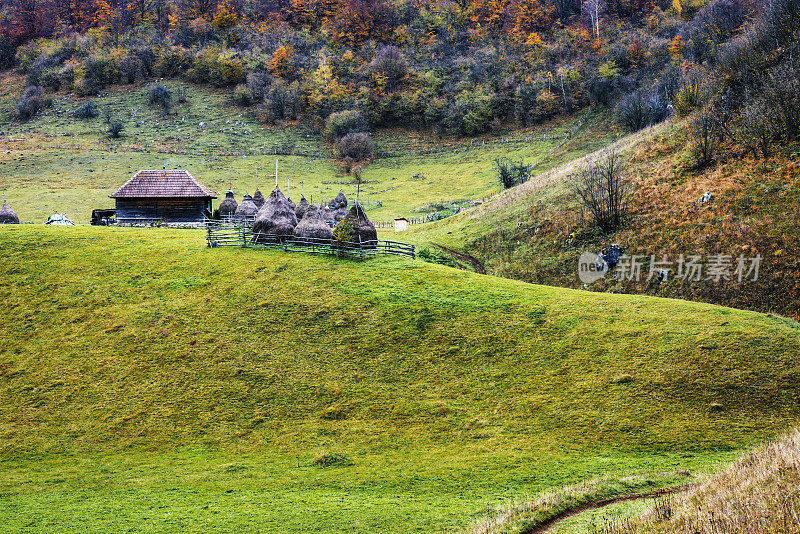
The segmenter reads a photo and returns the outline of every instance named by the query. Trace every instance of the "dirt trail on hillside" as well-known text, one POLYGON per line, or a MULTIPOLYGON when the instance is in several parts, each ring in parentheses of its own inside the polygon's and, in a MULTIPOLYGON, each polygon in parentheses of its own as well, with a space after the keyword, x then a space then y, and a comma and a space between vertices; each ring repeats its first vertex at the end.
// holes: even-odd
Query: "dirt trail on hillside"
POLYGON ((566 519, 588 511, 605 507, 621 502, 650 499, 682 492, 690 489, 693 485, 680 486, 682 487, 664 489, 644 494, 627 495, 590 503, 567 510, 551 518, 543 523, 523 532, 523 534, 545 534, 551 532, 558 524, 566 519))
POLYGON ((460 260, 470 263, 475 269, 478 274, 487 274, 486 270, 482 263, 477 259, 467 254, 459 252, 437 244, 434 244, 434 246, 460 260))

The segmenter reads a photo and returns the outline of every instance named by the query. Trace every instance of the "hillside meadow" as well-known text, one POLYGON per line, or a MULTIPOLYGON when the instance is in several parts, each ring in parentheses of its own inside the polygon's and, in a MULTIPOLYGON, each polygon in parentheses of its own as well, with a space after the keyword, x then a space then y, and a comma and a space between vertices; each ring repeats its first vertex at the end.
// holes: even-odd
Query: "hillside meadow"
POLYGON ((205 249, 201 232, 146 229, 20 226, 0 229, 4 276, 0 280, 4 317, 0 324, 0 467, 0 518, 8 531, 259 532, 444 532, 467 528, 494 507, 548 489, 598 477, 646 476, 653 487, 676 483, 675 472, 686 469, 694 476, 717 469, 744 447, 772 437, 796 421, 800 404, 796 361, 800 340, 796 323, 773 316, 675 300, 576 291, 480 276, 414 260, 385 258, 362 261, 241 249, 205 249))
MULTIPOLYGON (((501 192, 502 188, 493 166, 496 158, 522 159, 540 172, 585 151, 585 145, 596 147, 611 142, 616 134, 603 129, 610 112, 596 111, 578 128, 579 116, 560 118, 540 126, 522 129, 502 128, 487 138, 497 141, 507 137, 546 136, 575 132, 575 137, 565 144, 558 140, 486 145, 458 151, 447 150, 431 154, 408 154, 409 150, 431 150, 470 140, 391 130, 379 131, 375 134, 378 149, 405 155, 372 161, 363 167, 361 187, 334 158, 334 151, 313 128, 302 125, 265 126, 253 113, 235 107, 225 92, 173 80, 165 82, 176 95, 184 95, 185 103, 176 103, 168 115, 148 103, 148 86, 144 84, 112 88, 91 100, 98 104, 98 117, 78 120, 72 114, 87 99, 59 93, 53 97, 53 105, 29 122, 19 123, 8 110, 4 114, 6 143, 0 143, 0 187, 23 222, 43 222, 54 213, 64 213, 77 224, 87 224, 93 209, 114 207, 110 195, 140 169, 186 169, 217 193, 216 208, 231 185, 238 199, 259 187, 266 193, 274 186, 275 161, 279 162, 279 184, 297 202, 302 194, 318 203, 332 199, 341 189, 351 201, 358 197, 374 207, 369 214, 373 220, 389 220, 399 216, 420 217, 442 205, 463 204, 501 192), (316 155, 308 156, 221 155, 210 151, 266 151, 290 147, 316 155), (122 139, 108 137, 106 113, 115 119, 124 118, 125 128, 122 139), (123 147, 117 150, 97 150, 109 144, 123 147), (88 147, 92 150, 69 149, 75 146, 88 147), (25 143, 23 151, 14 143, 25 143)), ((5 110, 13 109, 13 90, 7 89, 0 101, 5 110)), ((6 82, 21 84, 20 80, 6 73, 6 82)))

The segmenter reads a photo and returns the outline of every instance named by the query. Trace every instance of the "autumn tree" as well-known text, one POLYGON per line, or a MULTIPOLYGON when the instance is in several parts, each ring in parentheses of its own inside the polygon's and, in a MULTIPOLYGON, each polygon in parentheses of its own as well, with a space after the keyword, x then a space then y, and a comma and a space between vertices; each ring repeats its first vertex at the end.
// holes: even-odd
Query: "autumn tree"
POLYGON ((391 17, 389 6, 381 0, 342 0, 334 17, 334 35, 336 40, 351 47, 359 46, 371 38, 382 42, 387 36, 391 35, 391 17))
POLYGON ((408 71, 408 61, 400 50, 396 46, 388 45, 383 48, 375 57, 370 66, 373 76, 385 81, 386 87, 389 92, 394 91, 399 83, 406 75, 408 71))
POLYGON ((292 62, 294 53, 290 46, 282 46, 275 50, 269 63, 268 64, 268 70, 274 75, 286 79, 291 75, 293 68, 293 64, 292 62))
POLYGON ((605 2, 602 0, 586 0, 583 5, 583 14, 590 23, 592 29, 592 33, 595 40, 600 40, 600 34, 599 25, 601 16, 604 14, 605 8, 605 2))
POLYGON ((500 30, 503 26, 505 21, 505 9, 501 0, 472 0, 470 20, 474 24, 488 29, 495 32, 500 30))
POLYGON ((218 5, 212 21, 212 26, 218 30, 226 30, 238 25, 239 18, 235 8, 229 0, 225 0, 220 4, 218 5))
POLYGON ((524 39, 528 39, 532 32, 543 32, 548 30, 552 24, 555 13, 555 6, 548 0, 520 0, 518 4, 514 22, 514 27, 515 33, 524 39))

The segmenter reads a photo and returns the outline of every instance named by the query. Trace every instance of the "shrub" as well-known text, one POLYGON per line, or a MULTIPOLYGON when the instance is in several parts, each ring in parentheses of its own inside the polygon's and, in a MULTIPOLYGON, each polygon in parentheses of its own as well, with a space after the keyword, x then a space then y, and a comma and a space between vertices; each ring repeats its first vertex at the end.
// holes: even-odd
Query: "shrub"
POLYGON ((93 100, 88 100, 81 105, 73 112, 73 116, 78 119, 82 119, 85 120, 97 117, 99 112, 97 104, 93 100))
POLYGON ((385 79, 388 91, 394 91, 397 85, 406 75, 408 71, 408 62, 402 52, 396 46, 388 45, 379 52, 370 65, 373 75, 377 78, 385 79))
POLYGON ((150 105, 156 105, 161 107, 165 112, 170 109, 172 100, 172 93, 165 85, 157 85, 150 88, 148 92, 148 101, 150 105))
POLYGON ((337 141, 349 134, 366 132, 368 126, 366 121, 362 115, 357 111, 353 110, 346 110, 341 112, 331 113, 327 118, 324 129, 325 138, 329 141, 337 141))
POLYGON ((647 103, 641 91, 636 91, 621 100, 617 108, 620 122, 631 131, 638 131, 650 125, 652 120, 647 103))
POLYGON ((321 453, 315 457, 312 463, 315 466, 323 468, 332 467, 344 467, 353 465, 353 461, 343 453, 321 453))
POLYGON ((294 120, 298 118, 302 109, 303 96, 296 81, 290 84, 280 81, 271 87, 265 97, 259 112, 260 118, 266 122, 271 123, 279 119, 294 120))
POLYGON ((692 120, 691 127, 692 150, 696 166, 700 168, 706 167, 714 161, 716 149, 717 140, 719 136, 718 123, 713 107, 709 106, 697 114, 697 116, 692 120))
POLYGON ((374 152, 374 143, 371 137, 368 133, 361 132, 357 133, 350 133, 341 138, 336 144, 337 151, 339 152, 340 156, 344 158, 349 157, 354 161, 362 161, 368 159, 374 152))
POLYGON ((263 71, 254 73, 248 75, 247 80, 247 87, 250 92, 250 97, 253 102, 258 102, 264 99, 272 83, 272 76, 268 73, 263 71))
POLYGON ((23 120, 29 120, 43 108, 45 103, 44 98, 44 89, 40 86, 29 86, 25 91, 22 97, 16 102, 16 111, 19 118, 23 120))
POLYGON ((702 93, 700 81, 694 80, 682 85, 675 97, 675 110, 679 116, 684 117, 690 114, 702 105, 702 93))
POLYGON ((113 138, 120 138, 124 130, 124 123, 118 120, 114 120, 109 124, 108 131, 109 135, 113 138))
POLYGON ((610 151, 595 161, 589 163, 580 171, 572 176, 574 191, 584 207, 589 211, 597 227, 604 233, 612 233, 621 227, 627 214, 627 204, 632 191, 631 183, 623 176, 624 166, 622 158, 615 151, 610 151))
POLYGON ((56 69, 48 69, 41 74, 40 79, 40 83, 43 87, 52 92, 58 91, 61 87, 61 81, 59 73, 56 69))
POLYGON ((507 189, 528 181, 532 173, 532 166, 528 164, 524 164, 522 160, 518 161, 512 161, 506 158, 496 158, 494 161, 496 168, 498 177, 503 186, 507 189))
POLYGON ((232 96, 233 101, 236 105, 246 107, 252 105, 251 93, 247 86, 243 84, 240 84, 235 87, 232 96))
POLYGON ((787 141, 792 141, 800 137, 800 82, 799 78, 800 70, 796 65, 784 64, 770 72, 766 78, 764 95, 768 106, 774 110, 777 117, 777 128, 780 136, 787 141))

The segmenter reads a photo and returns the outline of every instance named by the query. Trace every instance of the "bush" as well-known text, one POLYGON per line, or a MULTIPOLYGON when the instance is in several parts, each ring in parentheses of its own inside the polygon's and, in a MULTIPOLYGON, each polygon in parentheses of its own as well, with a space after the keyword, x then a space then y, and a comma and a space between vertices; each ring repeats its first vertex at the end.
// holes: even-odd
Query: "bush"
POLYGON ((234 103, 239 106, 246 107, 252 104, 251 92, 247 86, 243 84, 238 84, 235 88, 233 92, 232 97, 234 103))
POLYGON ((353 465, 353 461, 348 457, 341 453, 322 453, 315 457, 312 463, 315 466, 324 468, 331 467, 344 467, 353 465))
POLYGON ((48 69, 41 74, 40 79, 40 83, 43 87, 52 92, 58 91, 61 87, 61 81, 58 70, 53 69, 48 69))
POLYGON ((259 115, 262 120, 268 123, 272 123, 279 119, 296 120, 302 111, 303 99, 298 83, 294 82, 290 84, 281 81, 276 83, 269 89, 259 110, 259 115))
POLYGON ((524 164, 522 160, 518 161, 512 161, 506 158, 497 158, 494 160, 499 180, 506 189, 516 186, 529 180, 532 173, 532 167, 528 164, 524 164))
POLYGON ((157 85, 150 88, 148 92, 148 101, 150 105, 156 105, 161 107, 165 112, 170 109, 172 100, 172 93, 165 85, 157 85))
POLYGON ((613 233, 622 226, 628 210, 627 204, 632 191, 632 187, 629 181, 623 176, 624 166, 622 158, 615 152, 611 151, 602 156, 598 160, 589 163, 580 171, 572 177, 574 191, 584 207, 589 211, 597 227, 604 233, 613 233))
POLYGON ((388 91, 394 91, 397 85, 406 75, 408 71, 408 62, 402 52, 395 46, 389 45, 382 48, 370 65, 373 75, 378 75, 375 77, 385 79, 388 91))
POLYGON ((88 100, 77 108, 73 113, 73 116, 78 119, 81 119, 85 120, 97 117, 99 112, 97 104, 93 100, 88 100))
POLYGON ((675 97, 675 108, 678 115, 684 117, 692 113, 702 105, 702 93, 700 81, 694 80, 682 85, 675 97))
POLYGON ((117 120, 110 122, 108 129, 109 135, 113 138, 120 138, 124 130, 124 122, 117 120))
POLYGON ((617 108, 620 122, 631 131, 635 132, 644 128, 650 125, 652 120, 648 105, 641 91, 636 91, 621 100, 617 108))
POLYGON ((712 107, 708 107, 698 113, 692 121, 691 127, 692 143, 692 148, 696 166, 700 168, 706 167, 714 161, 717 140, 719 136, 718 122, 712 107))
POLYGON ((330 114, 326 121, 324 129, 324 136, 329 141, 336 142, 349 134, 366 132, 368 127, 367 122, 359 112, 354 110, 348 110, 330 114))
POLYGON ((341 138, 336 145, 337 150, 342 158, 350 157, 354 161, 362 161, 368 159, 374 152, 374 143, 371 137, 368 133, 361 132, 357 133, 350 133, 341 138))
POLYGON ((29 86, 25 91, 22 98, 19 99, 16 104, 16 110, 18 117, 22 120, 29 120, 39 112, 45 106, 44 91, 41 86, 29 86))
POLYGON ((258 102, 263 100, 272 84, 273 78, 269 73, 263 71, 250 74, 247 78, 247 87, 250 93, 251 100, 254 102, 258 102))

